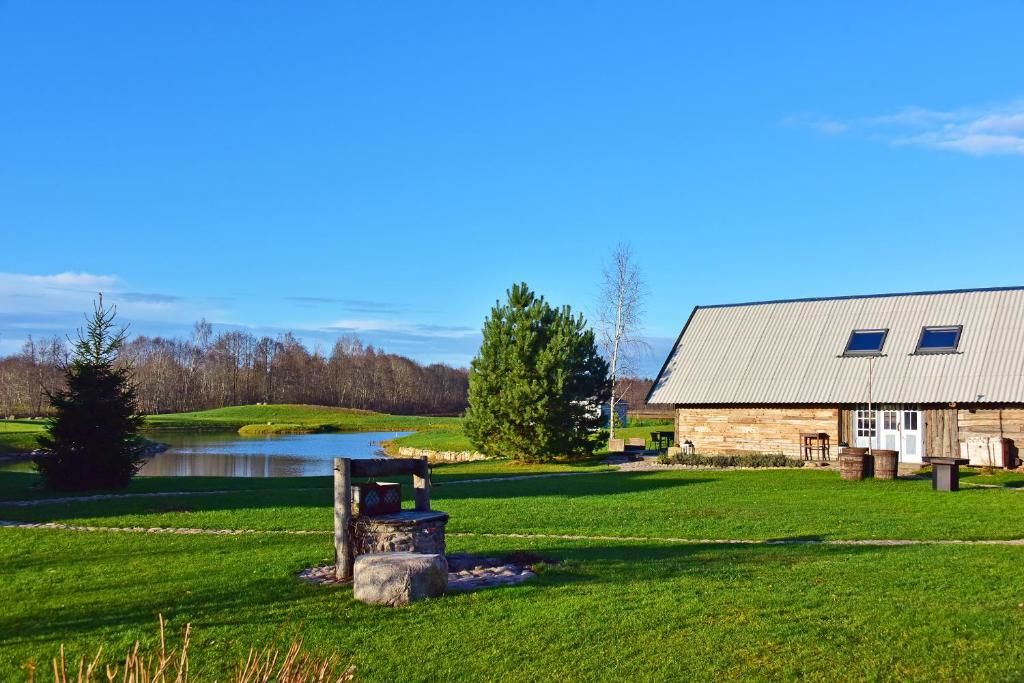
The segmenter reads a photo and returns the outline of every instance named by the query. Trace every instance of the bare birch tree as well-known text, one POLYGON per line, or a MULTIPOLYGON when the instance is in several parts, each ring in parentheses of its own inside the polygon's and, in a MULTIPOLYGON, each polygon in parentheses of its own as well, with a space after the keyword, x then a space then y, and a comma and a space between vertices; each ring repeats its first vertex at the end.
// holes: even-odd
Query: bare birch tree
POLYGON ((615 438, 615 407, 629 387, 619 385, 619 380, 636 376, 639 360, 648 347, 642 336, 643 306, 647 291, 629 244, 619 244, 611 253, 610 261, 604 269, 598 304, 598 338, 609 365, 609 378, 613 387, 609 403, 610 438, 615 438))

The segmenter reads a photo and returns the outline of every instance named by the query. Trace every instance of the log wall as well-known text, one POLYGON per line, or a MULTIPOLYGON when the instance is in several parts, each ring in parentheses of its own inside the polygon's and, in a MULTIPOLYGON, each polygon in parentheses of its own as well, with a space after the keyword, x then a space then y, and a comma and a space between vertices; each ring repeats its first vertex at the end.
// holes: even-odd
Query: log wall
POLYGON ((979 408, 973 412, 967 409, 961 409, 957 411, 959 431, 959 436, 961 441, 974 437, 1003 437, 1013 439, 1018 447, 1024 444, 1024 408, 979 408))
POLYGON ((794 457, 800 457, 800 432, 825 432, 830 435, 832 458, 837 457, 840 423, 838 407, 795 407, 777 408, 755 407, 692 408, 688 407, 676 410, 676 442, 681 443, 687 439, 692 441, 698 454, 781 453, 794 457))

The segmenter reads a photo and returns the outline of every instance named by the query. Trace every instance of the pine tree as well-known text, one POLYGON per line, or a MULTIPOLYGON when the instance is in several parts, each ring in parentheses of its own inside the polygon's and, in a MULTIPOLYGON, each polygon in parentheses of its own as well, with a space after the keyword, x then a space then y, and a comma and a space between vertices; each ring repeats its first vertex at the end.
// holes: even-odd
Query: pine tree
POLYGON ((582 316, 574 316, 568 305, 557 310, 523 284, 514 285, 507 293, 507 303, 497 302, 484 324, 482 345, 470 368, 468 406, 465 418, 465 429, 473 444, 484 454, 510 456, 529 461, 547 460, 560 455, 577 455, 591 452, 593 445, 589 435, 600 425, 600 414, 594 408, 608 396, 607 364, 598 353, 593 335, 582 316))
POLYGON ((115 367, 119 350, 125 342, 126 329, 115 329, 116 308, 104 308, 101 295, 84 330, 79 330, 71 361, 65 368, 66 388, 49 395, 50 403, 56 414, 45 437, 40 439, 44 452, 34 460, 47 487, 60 490, 124 487, 140 467, 142 440, 137 433, 142 421, 136 407, 136 396, 127 367, 115 367))

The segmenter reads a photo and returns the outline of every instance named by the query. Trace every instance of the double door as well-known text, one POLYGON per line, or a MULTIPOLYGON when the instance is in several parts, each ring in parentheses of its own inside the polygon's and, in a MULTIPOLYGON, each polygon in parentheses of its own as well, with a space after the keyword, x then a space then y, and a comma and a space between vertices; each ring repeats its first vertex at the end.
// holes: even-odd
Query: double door
POLYGON ((917 463, 922 462, 923 426, 923 415, 919 409, 905 409, 886 408, 873 411, 857 410, 855 446, 900 451, 900 462, 917 463))

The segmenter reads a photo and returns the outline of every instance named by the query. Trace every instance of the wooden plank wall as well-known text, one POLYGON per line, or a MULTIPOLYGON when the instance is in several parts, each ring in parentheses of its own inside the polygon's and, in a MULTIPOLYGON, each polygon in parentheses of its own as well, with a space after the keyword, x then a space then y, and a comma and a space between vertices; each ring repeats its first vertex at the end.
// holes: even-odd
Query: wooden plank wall
POLYGON ((959 443, 957 409, 943 409, 924 409, 925 449, 924 454, 928 456, 959 457, 959 443))
POLYGON ((814 407, 779 408, 678 408, 676 418, 677 443, 687 440, 693 441, 696 451, 703 454, 780 453, 795 457, 801 456, 799 434, 803 432, 825 432, 830 435, 832 458, 837 456, 839 437, 839 408, 814 407))

